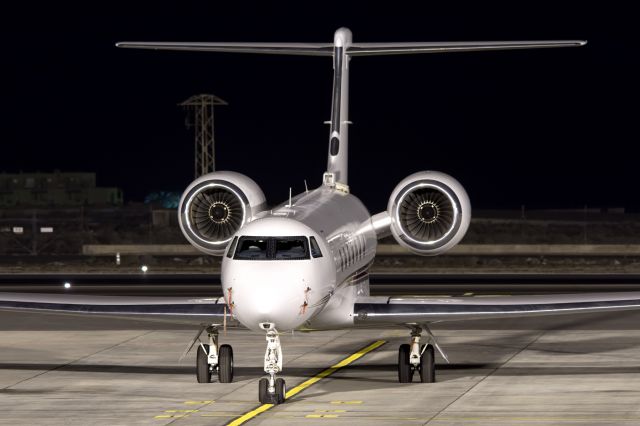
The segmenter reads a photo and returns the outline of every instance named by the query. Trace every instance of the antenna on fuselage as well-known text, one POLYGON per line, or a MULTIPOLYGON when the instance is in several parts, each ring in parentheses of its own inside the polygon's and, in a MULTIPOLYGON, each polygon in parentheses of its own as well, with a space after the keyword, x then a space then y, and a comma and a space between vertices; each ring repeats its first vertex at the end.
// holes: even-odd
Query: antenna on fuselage
POLYGON ((308 190, 307 182, 305 178, 304 182, 305 188, 305 192, 307 195, 309 191, 308 190))
POLYGON ((288 205, 285 206, 287 207, 292 207, 292 189, 290 186, 289 191, 289 201, 288 205))

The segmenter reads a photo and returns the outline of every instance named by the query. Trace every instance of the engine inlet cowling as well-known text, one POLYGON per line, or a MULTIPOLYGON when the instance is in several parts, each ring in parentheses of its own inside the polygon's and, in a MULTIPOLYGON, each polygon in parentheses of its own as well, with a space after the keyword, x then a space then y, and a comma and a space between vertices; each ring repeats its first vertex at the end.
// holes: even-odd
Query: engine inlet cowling
POLYGON ((239 195, 230 188, 221 184, 212 183, 205 186, 194 194, 190 201, 186 212, 189 216, 189 221, 192 226, 192 230, 196 235, 205 240, 218 241, 224 241, 229 239, 240 227, 244 223, 246 214, 244 204, 239 195))
POLYGON ((257 213, 265 207, 265 199, 262 192, 255 182, 243 175, 233 172, 213 172, 202 177, 193 182, 183 194, 179 207, 179 219, 181 230, 190 243, 200 250, 208 254, 222 255, 226 247, 235 233, 257 213))
POLYGON ((391 232, 398 243, 421 255, 435 255, 443 252, 456 245, 462 238, 466 232, 470 221, 470 203, 465 190, 457 181, 450 176, 437 172, 426 171, 414 174, 406 178, 397 186, 393 192, 388 205, 388 213, 391 219, 391 232))

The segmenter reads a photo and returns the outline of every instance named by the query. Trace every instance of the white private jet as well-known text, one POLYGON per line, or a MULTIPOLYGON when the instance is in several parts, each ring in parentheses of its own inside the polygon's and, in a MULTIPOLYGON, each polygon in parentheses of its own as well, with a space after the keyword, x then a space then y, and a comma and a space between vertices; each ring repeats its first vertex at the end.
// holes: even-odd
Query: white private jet
POLYGON ((197 352, 197 382, 211 382, 215 373, 222 384, 233 381, 233 350, 228 344, 220 345, 218 331, 228 319, 252 330, 263 330, 266 334, 267 345, 263 369, 268 376, 259 381, 260 403, 283 403, 286 392, 284 380, 276 376, 283 370, 283 354, 278 333, 291 330, 311 331, 360 327, 400 326, 409 328, 408 343, 399 346, 398 377, 400 382, 410 382, 415 372, 422 382, 435 382, 434 348, 446 357, 429 328, 429 324, 444 321, 640 309, 640 292, 508 297, 372 297, 369 293, 368 271, 374 258, 378 239, 391 234, 399 244, 420 255, 437 255, 455 246, 463 237, 470 223, 470 203, 464 188, 453 177, 434 171, 413 173, 398 184, 389 198, 387 210, 372 216, 358 198, 350 193, 348 182, 348 76, 350 59, 357 56, 581 46, 585 41, 354 43, 349 29, 341 28, 335 32, 333 44, 293 43, 204 43, 124 42, 117 46, 128 48, 327 56, 333 59, 334 73, 327 170, 319 188, 296 195, 277 207, 268 208, 261 188, 251 178, 235 172, 217 171, 198 178, 184 191, 179 207, 179 222, 186 239, 204 253, 223 257, 221 275, 223 298, 162 298, 16 294, 0 294, 0 310, 49 312, 67 315, 87 315, 193 323, 201 327, 189 349, 196 343, 204 329, 208 334, 208 344, 200 343, 197 352), (419 344, 423 332, 427 338, 427 344, 419 344))

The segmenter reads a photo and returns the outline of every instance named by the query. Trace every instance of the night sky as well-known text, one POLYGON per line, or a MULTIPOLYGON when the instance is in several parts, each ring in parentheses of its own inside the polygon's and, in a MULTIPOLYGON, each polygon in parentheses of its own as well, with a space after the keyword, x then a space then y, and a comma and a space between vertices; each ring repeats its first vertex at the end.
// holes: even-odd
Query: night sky
POLYGON ((349 26, 356 42, 571 39, 588 39, 589 45, 581 48, 354 58, 350 64, 350 187, 374 213, 384 208, 395 184, 408 174, 420 170, 439 170, 455 176, 467 189, 475 208, 541 208, 621 207, 640 210, 637 169, 640 57, 637 14, 611 2, 585 7, 581 3, 539 2, 467 6, 451 2, 392 3, 382 8, 367 2, 336 8, 330 2, 250 3, 229 7, 226 2, 125 3, 88 1, 84 6, 22 4, 22 10, 3 11, 0 140, 0 171, 96 171, 99 185, 122 187, 127 201, 142 200, 147 193, 157 190, 182 191, 193 177, 193 134, 185 128, 185 113, 176 105, 195 93, 214 93, 231 104, 216 110, 217 169, 237 170, 257 180, 272 205, 287 198, 289 186, 299 193, 306 178, 311 188, 319 185, 325 169, 331 94, 332 65, 330 58, 124 50, 113 47, 117 41, 234 41, 331 42, 335 28, 349 26))

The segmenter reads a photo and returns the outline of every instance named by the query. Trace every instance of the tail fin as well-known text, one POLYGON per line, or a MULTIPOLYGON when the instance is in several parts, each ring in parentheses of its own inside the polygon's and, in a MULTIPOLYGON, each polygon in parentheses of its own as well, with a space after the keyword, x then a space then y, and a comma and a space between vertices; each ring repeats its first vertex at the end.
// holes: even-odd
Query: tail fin
POLYGON ((117 43, 116 47, 161 50, 278 54, 334 57, 334 72, 333 93, 327 169, 323 179, 325 185, 338 187, 347 192, 348 152, 348 80, 348 62, 351 57, 381 55, 456 52, 482 51, 519 49, 584 46, 586 41, 579 40, 529 41, 442 42, 378 43, 352 43, 351 31, 346 28, 339 28, 334 35, 334 42, 329 44, 305 43, 253 43, 165 42, 125 42, 117 43))

